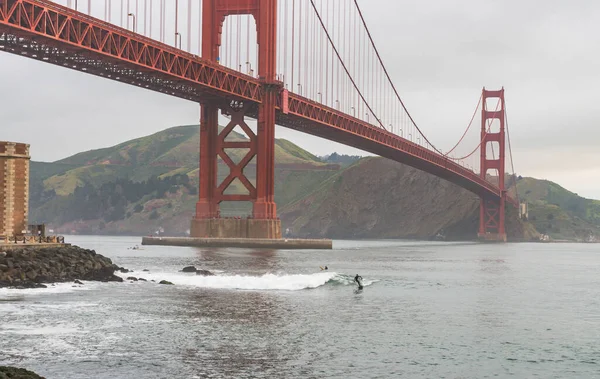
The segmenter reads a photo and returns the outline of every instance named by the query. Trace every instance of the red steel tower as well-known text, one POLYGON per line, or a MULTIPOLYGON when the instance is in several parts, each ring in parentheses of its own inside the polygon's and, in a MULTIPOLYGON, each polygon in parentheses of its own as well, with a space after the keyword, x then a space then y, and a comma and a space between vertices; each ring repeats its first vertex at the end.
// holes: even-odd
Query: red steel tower
POLYGON ((501 193, 500 199, 491 198, 486 196, 481 196, 480 205, 480 222, 478 236, 481 240, 496 241, 506 241, 505 224, 505 204, 506 200, 505 177, 505 112, 504 89, 493 91, 484 89, 482 95, 481 145, 480 168, 480 175, 485 180, 489 170, 496 170, 498 179, 498 183, 501 193), (494 98, 498 99, 498 105, 494 111, 488 110, 486 105, 487 99, 492 99, 494 98), (497 148, 497 159, 493 156, 490 158, 487 151, 493 152, 497 148), (491 126, 499 123, 499 128, 496 132, 491 126))
POLYGON ((252 15, 256 21, 258 45, 258 75, 264 92, 261 104, 249 104, 233 99, 224 101, 217 98, 204 100, 201 104, 200 137, 200 169, 199 198, 191 225, 191 237, 247 238, 281 238, 281 225, 276 213, 276 205, 274 201, 274 167, 275 141, 274 137, 276 100, 282 89, 282 83, 276 80, 276 50, 277 0, 203 0, 203 14, 202 57, 218 64, 219 47, 221 43, 222 28, 226 17, 230 15, 252 15), (223 201, 249 201, 253 203, 252 219, 220 218, 219 204, 223 201), (241 127, 249 138, 249 141, 226 141, 227 136, 237 126, 241 127), (235 163, 227 154, 226 150, 232 148, 244 148, 249 150, 240 163, 235 163), (256 156, 256 188, 245 175, 244 168, 256 156), (229 168, 229 175, 219 184, 217 180, 217 164, 219 156, 229 168), (226 194, 226 190, 235 179, 239 180, 247 190, 248 194, 226 194), (248 113, 259 115, 256 136, 243 120, 248 113), (218 110, 231 116, 231 121, 220 133, 218 129, 218 110))

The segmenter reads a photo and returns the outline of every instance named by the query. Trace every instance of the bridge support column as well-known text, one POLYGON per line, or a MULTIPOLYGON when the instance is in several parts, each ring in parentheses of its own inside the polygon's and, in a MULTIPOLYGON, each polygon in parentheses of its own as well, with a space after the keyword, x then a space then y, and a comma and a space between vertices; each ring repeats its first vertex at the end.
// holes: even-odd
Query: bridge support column
POLYGON ((218 140, 218 108, 213 104, 208 103, 201 105, 200 136, 199 182, 199 199, 196 205, 196 213, 195 218, 200 219, 207 219, 219 217, 219 204, 215 196, 217 179, 217 155, 216 148, 218 140))
POLYGON ((258 0, 259 12, 255 15, 258 28, 259 57, 258 68, 259 77, 265 90, 263 100, 259 106, 258 119, 258 145, 257 168, 257 196, 253 206, 253 218, 262 223, 263 232, 267 234, 267 238, 281 238, 281 225, 276 212, 276 205, 274 199, 275 136, 275 115, 276 99, 282 88, 281 83, 276 81, 276 43, 277 21, 277 0, 258 0))
POLYGON ((480 174, 483 179, 487 179, 488 171, 492 170, 496 171, 500 193, 500 199, 492 199, 485 196, 481 196, 480 203, 480 220, 478 234, 479 239, 485 241, 506 242, 507 238, 505 228, 505 203, 506 199, 505 180, 505 120, 504 89, 496 91, 491 91, 484 88, 482 95, 482 110, 481 139, 480 174), (492 111, 487 109, 486 103, 489 98, 494 98, 498 99, 498 106, 492 111), (494 119, 499 124, 499 128, 496 132, 493 126, 495 126, 494 119), (492 155, 491 160, 488 154, 492 155))
POLYGON ((275 114, 276 100, 282 88, 281 83, 276 81, 276 48, 277 0, 203 0, 203 58, 218 62, 218 53, 221 42, 221 28, 226 17, 230 15, 251 14, 256 19, 259 50, 258 57, 258 74, 264 90, 264 97, 258 107, 258 126, 256 136, 245 123, 244 117, 250 105, 234 99, 228 100, 219 105, 202 105, 200 153, 200 183, 199 200, 196 207, 196 214, 192 222, 190 233, 192 237, 225 238, 281 238, 281 224, 277 216, 274 198, 275 114), (219 205, 221 201, 249 201, 253 203, 252 218, 220 218, 219 205), (226 141, 226 136, 237 126, 241 127, 249 138, 249 141, 226 141), (217 181, 217 161, 219 156, 229 168, 229 174, 219 185, 217 181), (256 188, 245 175, 244 168, 256 156, 256 188), (245 157, 237 165, 227 154, 226 149, 242 149, 249 149, 245 157), (218 129, 218 107, 231 116, 231 122, 219 134, 218 129), (247 190, 247 194, 225 194, 226 190, 235 179, 239 180, 247 190))

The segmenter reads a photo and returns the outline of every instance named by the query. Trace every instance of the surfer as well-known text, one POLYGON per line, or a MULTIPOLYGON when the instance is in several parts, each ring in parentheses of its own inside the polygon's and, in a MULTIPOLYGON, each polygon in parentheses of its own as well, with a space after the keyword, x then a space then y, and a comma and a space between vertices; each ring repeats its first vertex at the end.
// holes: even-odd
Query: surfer
POLYGON ((328 267, 326 266, 324 267, 320 266, 320 269, 323 270, 328 270, 328 267))
POLYGON ((363 278, 357 274, 356 273, 356 277, 355 275, 354 281, 358 284, 358 288, 359 290, 363 289, 363 286, 361 281, 363 278))

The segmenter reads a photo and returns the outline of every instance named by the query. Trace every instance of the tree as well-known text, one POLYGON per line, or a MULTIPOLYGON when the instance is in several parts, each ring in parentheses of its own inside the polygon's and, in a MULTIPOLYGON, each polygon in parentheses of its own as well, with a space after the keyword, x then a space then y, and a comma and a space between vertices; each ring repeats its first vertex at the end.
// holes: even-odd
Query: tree
POLYGON ((151 220, 158 219, 159 217, 159 215, 156 209, 154 210, 153 210, 149 217, 151 220))

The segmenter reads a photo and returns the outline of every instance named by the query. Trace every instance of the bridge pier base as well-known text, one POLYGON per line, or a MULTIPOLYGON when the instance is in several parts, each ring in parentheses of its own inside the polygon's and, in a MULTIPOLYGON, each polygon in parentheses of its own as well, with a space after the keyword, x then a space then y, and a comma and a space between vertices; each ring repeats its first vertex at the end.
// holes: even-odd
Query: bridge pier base
POLYGON ((488 233, 484 234, 478 234, 478 240, 481 242, 491 242, 489 243, 497 242, 502 243, 507 242, 507 238, 506 234, 491 233, 488 233))
POLYGON ((190 236, 197 238, 238 238, 261 239, 277 239, 281 238, 281 221, 278 219, 255 219, 217 218, 212 219, 193 219, 191 223, 190 236))
POLYGON ((199 181, 199 197, 196 207, 196 213, 191 223, 190 233, 192 237, 209 238, 281 239, 281 221, 277 218, 276 205, 274 198, 275 142, 275 115, 277 99, 284 85, 276 80, 277 14, 277 0, 203 0, 202 58, 218 63, 222 27, 226 17, 232 15, 251 14, 256 21, 258 50, 258 76, 264 90, 262 100, 258 105, 257 129, 256 133, 246 124, 245 117, 253 105, 241 99, 233 97, 224 101, 207 99, 201 106, 199 181), (223 201, 234 202, 239 201, 252 202, 252 217, 221 218, 220 205, 223 201), (218 110, 230 117, 231 121, 219 133, 218 110), (246 135, 247 139, 229 139, 229 135, 238 126, 246 135), (236 161, 228 152, 247 151, 240 161, 236 161), (226 176, 219 175, 218 159, 224 162, 226 176), (256 160, 256 181, 251 180, 252 160, 256 160), (244 188, 233 188, 234 180, 244 188))

